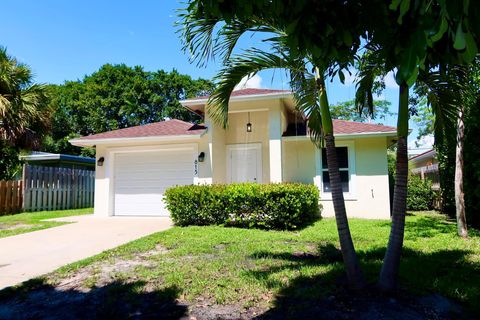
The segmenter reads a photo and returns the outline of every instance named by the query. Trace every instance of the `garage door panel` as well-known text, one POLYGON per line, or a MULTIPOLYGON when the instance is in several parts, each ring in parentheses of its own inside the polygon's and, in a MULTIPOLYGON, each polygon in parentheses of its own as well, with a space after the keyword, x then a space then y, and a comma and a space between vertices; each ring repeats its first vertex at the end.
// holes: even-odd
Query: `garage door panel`
MULTIPOLYGON (((150 166, 152 170, 156 171, 159 170, 172 170, 172 166, 181 165, 190 165, 192 161, 179 161, 181 160, 176 161, 172 161, 167 163, 161 162, 161 159, 154 162, 149 162, 133 163, 127 167, 124 166, 127 165, 123 163, 119 166, 117 166, 116 171, 121 174, 127 172, 123 170, 128 168, 128 172, 141 171, 145 170, 145 166, 150 166)), ((137 159, 137 161, 141 161, 141 159, 137 159)), ((120 159, 121 161, 126 159, 120 159)))
MULTIPOLYGON (((148 169, 149 176, 153 179, 158 179, 163 177, 168 178, 174 178, 177 176, 182 177, 186 175, 193 175, 193 168, 183 169, 171 169, 166 167, 161 169, 158 168, 154 169, 148 169)), ((140 171, 139 169, 133 170, 129 168, 125 168, 124 171, 129 171, 116 175, 117 179, 125 179, 123 180, 132 179, 136 179, 140 176, 144 177, 142 176, 146 169, 140 171)), ((177 167, 182 164, 176 164, 177 167)), ((192 166, 189 162, 188 166, 192 166)))
POLYGON ((168 215, 163 198, 163 194, 167 188, 177 185, 185 185, 193 183, 194 168, 193 167, 193 150, 170 150, 135 153, 119 153, 115 155, 114 166, 114 171, 115 175, 114 182, 114 215, 157 216, 168 215))

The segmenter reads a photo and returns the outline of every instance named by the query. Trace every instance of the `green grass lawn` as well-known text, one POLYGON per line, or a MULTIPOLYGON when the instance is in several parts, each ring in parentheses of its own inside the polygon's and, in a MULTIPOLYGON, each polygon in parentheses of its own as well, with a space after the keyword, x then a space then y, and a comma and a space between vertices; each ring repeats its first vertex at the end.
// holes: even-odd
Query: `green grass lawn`
POLYGON ((0 216, 0 238, 6 237, 23 233, 54 227, 68 223, 69 222, 64 222, 44 221, 42 220, 78 215, 90 214, 94 212, 92 208, 85 208, 83 209, 66 210, 56 211, 28 212, 11 215, 0 216))
MULTIPOLYGON (((188 303, 207 302, 216 305, 240 304, 245 308, 257 307, 266 310, 282 304, 295 305, 292 301, 311 301, 334 293, 343 274, 343 267, 338 249, 338 238, 334 219, 324 219, 307 228, 296 232, 269 231, 228 228, 218 226, 198 227, 178 227, 140 239, 93 257, 64 267, 38 281, 54 288, 61 283, 69 283, 83 271, 90 270, 79 286, 94 288, 106 287, 104 270, 109 270, 110 280, 116 282, 115 294, 127 289, 141 292, 154 290, 162 295, 188 303), (131 269, 120 268, 117 261, 140 261, 147 262, 134 264, 131 269), (104 268, 108 265, 117 267, 104 268)), ((405 243, 400 272, 402 291, 422 295, 437 293, 457 301, 476 313, 480 311, 480 234, 472 230, 470 238, 466 240, 457 237, 454 223, 448 221, 441 215, 431 212, 408 215, 406 224, 405 243)), ((373 283, 378 275, 391 226, 388 221, 350 219, 350 225, 357 251, 368 280, 373 283)), ((27 294, 32 287, 24 286, 9 292, 10 297, 17 290, 27 294)))

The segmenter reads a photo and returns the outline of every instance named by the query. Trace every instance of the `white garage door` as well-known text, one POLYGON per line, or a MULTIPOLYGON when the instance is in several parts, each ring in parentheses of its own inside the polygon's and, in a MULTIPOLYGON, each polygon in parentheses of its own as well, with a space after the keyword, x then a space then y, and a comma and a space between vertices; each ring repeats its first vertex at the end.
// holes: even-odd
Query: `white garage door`
POLYGON ((162 151, 121 153, 115 154, 114 167, 114 215, 121 216, 167 216, 169 213, 163 201, 163 194, 166 189, 175 185, 187 185, 193 183, 194 170, 193 161, 193 150, 167 150, 162 151))

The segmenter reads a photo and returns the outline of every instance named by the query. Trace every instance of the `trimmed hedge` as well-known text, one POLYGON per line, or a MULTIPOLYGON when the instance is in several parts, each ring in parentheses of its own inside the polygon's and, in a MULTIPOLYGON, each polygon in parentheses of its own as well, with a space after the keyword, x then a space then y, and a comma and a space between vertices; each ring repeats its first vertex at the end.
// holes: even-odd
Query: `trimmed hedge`
POLYGON ((410 175, 409 178, 407 188, 407 210, 419 211, 424 210, 429 210, 433 209, 433 202, 436 196, 434 191, 432 189, 432 185, 431 181, 427 179, 423 180, 417 175, 410 175))
POLYGON ((224 225, 240 227, 252 227, 268 229, 295 229, 307 225, 320 217, 319 193, 317 186, 304 184, 266 184, 245 183, 224 185, 223 184, 178 186, 167 189, 164 195, 168 210, 171 212, 171 217, 176 225, 184 226, 189 225, 224 225))

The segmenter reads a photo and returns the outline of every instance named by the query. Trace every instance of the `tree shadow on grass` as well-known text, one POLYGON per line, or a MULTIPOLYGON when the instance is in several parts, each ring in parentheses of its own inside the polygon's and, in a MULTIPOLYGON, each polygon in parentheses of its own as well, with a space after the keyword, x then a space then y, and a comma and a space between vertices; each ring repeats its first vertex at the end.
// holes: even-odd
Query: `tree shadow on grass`
MULTIPOLYGON (((340 251, 330 244, 319 246, 318 252, 303 253, 273 252, 264 251, 255 253, 252 259, 270 259, 279 260, 272 267, 249 271, 248 274, 254 278, 263 281, 272 287, 281 288, 275 299, 273 307, 257 319, 375 319, 379 318, 394 319, 450 319, 460 317, 464 319, 474 318, 471 314, 480 314, 480 308, 476 305, 480 298, 478 283, 480 283, 479 264, 474 264, 466 260, 469 251, 459 250, 444 250, 427 254, 404 247, 400 274, 402 288, 394 298, 385 297, 378 293, 373 284, 365 291, 353 293, 347 289, 340 251), (286 286, 274 278, 280 272, 300 270, 319 265, 330 266, 324 274, 309 276, 303 272, 286 286), (470 309, 461 306, 450 298, 462 300, 470 309)), ((386 248, 376 248, 371 250, 358 252, 362 267, 370 283, 374 283, 378 274, 386 248)))
POLYGON ((0 319, 178 319, 187 315, 187 306, 178 304, 176 300, 180 292, 179 288, 171 287, 145 293, 144 287, 145 283, 141 281, 129 283, 114 282, 104 286, 92 288, 90 291, 70 288, 66 290, 45 283, 41 280, 33 280, 18 287, 2 290, 0 297, 0 319))
POLYGON ((415 240, 419 238, 429 238, 434 237, 440 234, 456 234, 456 229, 455 225, 442 219, 437 218, 433 217, 420 217, 414 221, 407 220, 405 224, 405 239, 415 240))
MULTIPOLYGON (((421 216, 414 220, 407 219, 405 223, 405 240, 416 240, 422 238, 431 238, 441 234, 456 234, 456 228, 455 224, 451 222, 444 219, 433 216, 431 217, 425 216, 421 216)), ((392 222, 388 221, 381 224, 381 227, 390 227, 392 222)))

